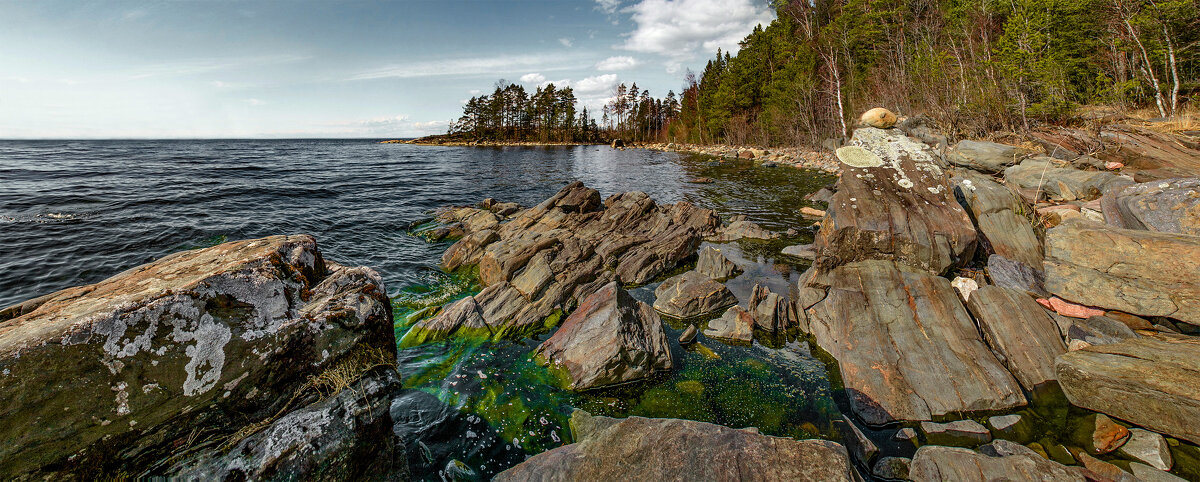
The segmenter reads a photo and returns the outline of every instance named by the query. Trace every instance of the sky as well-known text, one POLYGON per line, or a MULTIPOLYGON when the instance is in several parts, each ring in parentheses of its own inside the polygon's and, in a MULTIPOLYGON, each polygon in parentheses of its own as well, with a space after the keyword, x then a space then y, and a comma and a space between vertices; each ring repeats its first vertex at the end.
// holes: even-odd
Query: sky
POLYGON ((448 121, 458 117, 467 98, 492 91, 499 79, 520 83, 530 90, 545 82, 571 86, 582 103, 592 109, 603 105, 619 82, 635 82, 656 97, 681 88, 686 70, 700 71, 718 49, 737 51, 737 43, 758 24, 768 25, 774 15, 766 0, 369 1, 106 1, 0 0, 0 138, 145 138, 412 137, 445 132, 448 121))

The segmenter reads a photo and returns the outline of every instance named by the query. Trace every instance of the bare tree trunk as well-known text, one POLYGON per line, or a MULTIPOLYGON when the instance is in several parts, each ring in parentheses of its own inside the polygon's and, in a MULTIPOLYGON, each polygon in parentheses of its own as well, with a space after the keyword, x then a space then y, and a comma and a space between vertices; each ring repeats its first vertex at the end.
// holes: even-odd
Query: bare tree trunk
POLYGON ((1170 100, 1170 115, 1175 116, 1178 111, 1178 97, 1180 88, 1180 84, 1175 52, 1173 42, 1164 22, 1162 26, 1163 35, 1167 49, 1168 65, 1172 78, 1172 88, 1170 100))
POLYGON ((1167 113, 1163 95, 1161 90, 1160 83, 1154 71, 1153 65, 1150 60, 1147 51, 1136 32, 1133 28, 1128 17, 1123 17, 1123 21, 1129 34, 1139 48, 1143 62, 1143 72, 1150 81, 1154 90, 1156 103, 1161 117, 1167 117, 1167 113))
POLYGON ((836 55, 831 47, 827 59, 834 80, 838 111, 838 116, 841 127, 841 133, 843 137, 848 136, 848 129, 846 124, 844 106, 842 96, 840 73, 837 64, 836 55))

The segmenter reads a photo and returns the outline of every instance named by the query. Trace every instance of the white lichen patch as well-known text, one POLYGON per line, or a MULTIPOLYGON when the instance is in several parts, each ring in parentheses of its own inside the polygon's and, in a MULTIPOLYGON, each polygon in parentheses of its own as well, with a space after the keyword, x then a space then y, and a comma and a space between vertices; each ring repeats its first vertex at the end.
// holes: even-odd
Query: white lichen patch
POLYGON ((116 392, 115 402, 116 406, 115 410, 119 417, 130 413, 128 402, 129 395, 127 390, 128 386, 126 382, 120 382, 115 386, 110 388, 116 392))
POLYGON ((897 184, 901 187, 906 189, 910 189, 914 186, 913 185, 912 181, 906 178, 902 178, 897 181, 897 184))
POLYGON ((883 159, 874 153, 868 150, 858 146, 844 146, 836 150, 835 153, 839 161, 849 166, 862 168, 869 167, 878 167, 884 164, 883 159))
POLYGON ((229 327, 217 322, 209 313, 200 316, 198 325, 194 332, 182 331, 178 325, 173 335, 174 341, 181 343, 194 341, 195 343, 186 347, 185 354, 189 359, 185 367, 186 378, 183 384, 183 392, 185 396, 193 396, 207 391, 213 388, 220 378, 225 359, 224 346, 230 341, 232 333, 229 327))

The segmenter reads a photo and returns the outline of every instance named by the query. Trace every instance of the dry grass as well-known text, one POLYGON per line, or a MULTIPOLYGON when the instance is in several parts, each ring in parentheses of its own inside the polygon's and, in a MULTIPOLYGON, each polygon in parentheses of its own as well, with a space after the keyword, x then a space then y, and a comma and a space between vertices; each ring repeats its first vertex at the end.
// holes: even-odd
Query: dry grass
POLYGON ((342 390, 349 388, 371 370, 381 367, 396 367, 396 361, 384 349, 359 344, 347 355, 320 374, 310 376, 303 385, 296 390, 286 404, 274 415, 258 422, 246 426, 232 435, 221 445, 220 450, 224 452, 230 450, 242 440, 267 427, 288 412, 294 402, 311 391, 316 391, 319 400, 324 400, 342 390))
POLYGON ((1127 113, 1128 117, 1146 122, 1144 127, 1154 131, 1171 134, 1187 131, 1195 131, 1200 130, 1200 107, 1189 105, 1185 105, 1175 117, 1164 121, 1148 122, 1149 119, 1161 118, 1156 108, 1143 108, 1127 113))

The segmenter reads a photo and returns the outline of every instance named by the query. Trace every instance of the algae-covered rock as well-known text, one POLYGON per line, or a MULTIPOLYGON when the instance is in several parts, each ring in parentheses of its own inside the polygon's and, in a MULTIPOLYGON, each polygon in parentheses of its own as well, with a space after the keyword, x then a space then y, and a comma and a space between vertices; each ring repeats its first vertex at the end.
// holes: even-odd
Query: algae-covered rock
POLYGON ((395 343, 390 305, 378 273, 370 269, 346 267, 324 260, 312 236, 296 235, 230 242, 212 247, 175 253, 91 285, 70 288, 5 311, 0 327, 0 441, 0 477, 93 477, 103 473, 136 473, 172 456, 183 457, 196 437, 223 440, 248 425, 266 421, 291 406, 293 398, 310 392, 309 377, 320 374, 356 350, 380 350, 394 364, 395 343))

